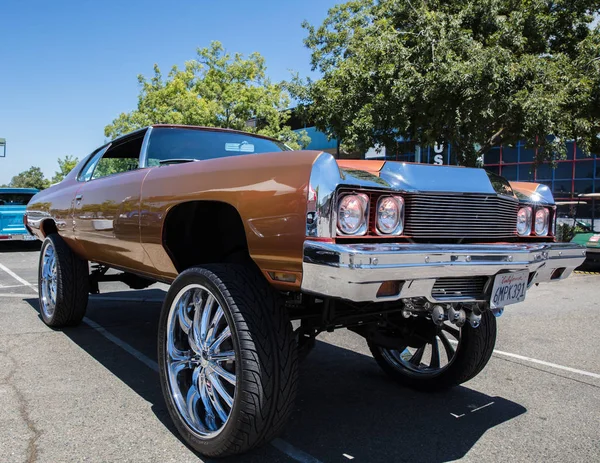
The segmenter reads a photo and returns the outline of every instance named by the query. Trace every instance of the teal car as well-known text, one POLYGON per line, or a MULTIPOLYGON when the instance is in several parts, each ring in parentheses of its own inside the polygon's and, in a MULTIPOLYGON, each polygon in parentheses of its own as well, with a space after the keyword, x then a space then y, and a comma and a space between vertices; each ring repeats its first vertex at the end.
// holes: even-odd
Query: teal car
POLYGON ((576 203, 579 204, 582 199, 586 201, 591 200, 591 206, 592 216, 591 223, 584 222, 580 220, 578 220, 576 215, 574 219, 574 225, 578 225, 583 231, 575 234, 575 235, 570 242, 586 247, 586 259, 585 264, 593 264, 595 265, 600 263, 600 233, 594 229, 596 205, 596 200, 600 198, 600 193, 588 193, 579 195, 579 201, 576 203))
POLYGON ((37 238, 28 231, 24 224, 24 215, 27 205, 30 200, 39 190, 31 188, 0 188, 0 241, 11 241, 15 240, 24 241, 36 240, 37 238))

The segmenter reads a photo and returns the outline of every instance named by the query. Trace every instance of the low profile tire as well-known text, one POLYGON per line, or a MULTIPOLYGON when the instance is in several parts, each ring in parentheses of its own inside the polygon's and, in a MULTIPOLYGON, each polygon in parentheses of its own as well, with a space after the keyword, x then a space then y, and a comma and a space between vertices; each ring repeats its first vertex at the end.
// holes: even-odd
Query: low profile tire
POLYGON ((426 337, 425 345, 401 348, 396 350, 384 348, 370 342, 369 347, 373 356, 379 365, 386 373, 400 384, 415 389, 425 391, 436 391, 448 389, 461 384, 473 378, 480 373, 488 362, 493 352, 496 339, 496 319, 490 311, 486 311, 482 314, 480 326, 475 328, 466 323, 461 329, 447 322, 440 327, 434 327, 426 337))
POLYGON ((194 449, 203 455, 217 457, 241 453, 271 440, 282 430, 292 410, 297 388, 297 352, 291 325, 281 301, 259 272, 250 266, 231 264, 219 264, 192 268, 181 273, 170 287, 161 312, 158 335, 158 355, 161 387, 170 416, 183 439, 194 449))
POLYGON ((85 315, 88 301, 89 287, 89 271, 88 262, 76 256, 58 234, 49 234, 41 246, 38 275, 38 284, 40 311, 43 320, 48 326, 55 327, 72 326, 80 323, 85 315))

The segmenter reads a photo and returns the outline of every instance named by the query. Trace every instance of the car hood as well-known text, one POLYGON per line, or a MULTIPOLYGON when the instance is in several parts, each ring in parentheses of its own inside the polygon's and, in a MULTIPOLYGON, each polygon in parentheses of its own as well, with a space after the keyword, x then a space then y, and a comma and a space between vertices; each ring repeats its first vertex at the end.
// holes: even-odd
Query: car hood
POLYGON ((386 188, 402 192, 413 193, 421 192, 475 194, 498 194, 510 197, 517 197, 509 182, 503 178, 482 169, 451 166, 445 166, 387 161, 359 161, 337 160, 344 183, 365 187, 386 188))

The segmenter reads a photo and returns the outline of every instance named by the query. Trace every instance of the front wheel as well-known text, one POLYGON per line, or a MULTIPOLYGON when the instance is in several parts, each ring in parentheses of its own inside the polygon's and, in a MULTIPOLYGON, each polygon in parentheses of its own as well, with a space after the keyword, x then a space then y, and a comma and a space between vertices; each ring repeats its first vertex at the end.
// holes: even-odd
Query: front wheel
POLYGON ((403 385, 416 389, 428 391, 444 390, 463 383, 473 378, 482 371, 493 353, 496 337, 496 319, 490 311, 486 311, 482 314, 480 326, 475 329, 467 323, 461 329, 447 322, 440 326, 434 326, 432 321, 423 320, 416 321, 423 329, 407 343, 398 342, 402 347, 395 349, 386 348, 369 341, 369 347, 373 356, 381 368, 391 377, 403 385))
POLYGON ((282 430, 292 409, 297 387, 297 353, 291 325, 277 295, 259 273, 251 267, 229 264, 190 268, 180 274, 169 289, 161 314, 158 337, 158 352, 161 386, 168 410, 178 431, 188 444, 202 454, 214 457, 242 453, 269 440, 282 430))

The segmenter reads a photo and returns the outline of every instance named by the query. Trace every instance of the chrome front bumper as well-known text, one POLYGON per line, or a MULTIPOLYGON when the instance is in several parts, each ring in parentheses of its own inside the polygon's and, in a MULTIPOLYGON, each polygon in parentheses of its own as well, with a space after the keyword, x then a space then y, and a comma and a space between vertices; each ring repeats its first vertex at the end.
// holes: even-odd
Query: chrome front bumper
MULTIPOLYGON (((446 245, 422 244, 337 244, 306 240, 304 247, 302 290, 313 294, 356 301, 387 301, 408 298, 425 298, 432 302, 440 301, 432 296, 433 286, 438 278, 452 277, 491 276, 501 273, 527 269, 530 273, 530 284, 564 279, 585 260, 586 252, 584 247, 570 243, 446 245), (377 297, 381 284, 388 281, 400 281, 398 294, 377 297)), ((454 297, 452 301, 461 302, 480 300, 467 297, 454 297)))

